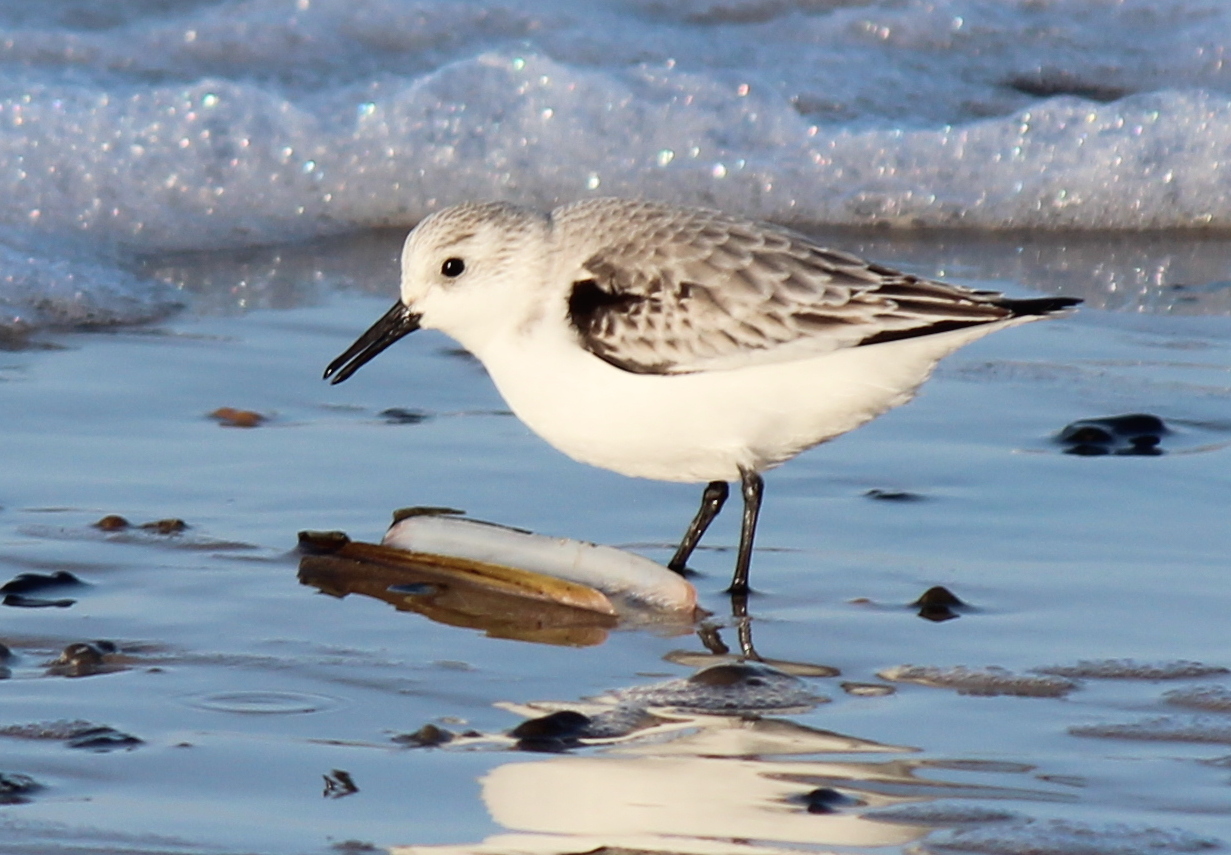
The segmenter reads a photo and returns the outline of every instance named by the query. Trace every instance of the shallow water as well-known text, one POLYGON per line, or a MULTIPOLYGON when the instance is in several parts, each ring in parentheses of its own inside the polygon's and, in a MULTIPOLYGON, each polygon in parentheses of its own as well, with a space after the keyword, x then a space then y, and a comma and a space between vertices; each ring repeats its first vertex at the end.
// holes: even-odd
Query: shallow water
MULTIPOLYGON (((0 810, 0 852, 306 853, 401 845, 473 847, 498 834, 489 851, 585 851, 602 845, 671 851, 880 851, 1077 852, 1198 851, 1211 840, 1231 841, 1227 784, 1231 721, 1217 699, 1231 688, 1227 584, 1231 355, 1225 240, 1168 236, 1098 240, 844 233, 842 245, 909 269, 1017 291, 1037 282, 1089 300, 1077 316, 1002 332, 950 357, 916 401, 769 474, 748 625, 756 652, 767 659, 837 667, 842 676, 799 678, 828 704, 745 719, 702 715, 551 757, 515 749, 504 733, 555 702, 593 713, 584 698, 684 677, 715 658, 695 634, 617 630, 599 645, 575 648, 507 641, 439 623, 364 596, 330 597, 297 582, 296 532, 340 528, 359 540, 378 541, 395 507, 438 504, 536 531, 622 545, 664 561, 697 501, 695 487, 630 480, 567 461, 510 417, 479 367, 434 333, 415 334, 340 388, 320 382, 321 369, 390 303, 398 236, 372 233, 326 243, 247 253, 147 258, 143 270, 170 283, 193 308, 154 326, 103 333, 47 334, 0 356, 0 390, 6 401, 0 504, 0 565, 5 577, 68 570, 87 584, 29 593, 72 606, 3 607, 0 639, 15 653, 0 687, 0 774, 29 776, 43 788, 0 810), (1169 424, 1158 456, 1066 455, 1053 437, 1078 418, 1151 412, 1169 424), (141 739, 139 744, 69 748, 76 726, 44 727, 41 740, 13 726, 84 720, 141 739), (118 645, 96 675, 48 665, 67 644, 102 639, 118 645), (932 585, 944 585, 967 604, 951 621, 922 621, 908 605, 932 585), (440 748, 408 748, 392 739, 427 724, 480 734, 440 748), (93 528, 108 513, 139 523, 181 517, 183 533, 93 528), (225 406, 256 410, 269 420, 255 429, 222 427, 207 414, 225 406), (909 664, 923 669, 924 682, 884 680, 909 664), (894 686, 892 695, 843 690, 843 682, 894 686), (870 491, 905 492, 918 500, 875 500, 870 491), (382 417, 393 407, 420 412, 422 420, 382 417), (1072 686, 1035 670, 1058 666, 1072 686)), ((722 642, 738 652, 738 624, 724 595, 738 518, 728 510, 694 560, 701 597, 722 642)))

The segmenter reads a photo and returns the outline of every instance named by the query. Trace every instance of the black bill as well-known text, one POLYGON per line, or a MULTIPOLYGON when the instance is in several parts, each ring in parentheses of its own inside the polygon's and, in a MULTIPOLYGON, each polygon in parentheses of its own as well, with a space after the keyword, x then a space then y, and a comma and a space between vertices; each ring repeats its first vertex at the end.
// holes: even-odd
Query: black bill
POLYGON ((350 377, 361 367, 399 339, 419 329, 421 315, 413 312, 404 304, 399 301, 383 316, 356 340, 354 344, 327 366, 323 376, 333 384, 341 383, 350 377))

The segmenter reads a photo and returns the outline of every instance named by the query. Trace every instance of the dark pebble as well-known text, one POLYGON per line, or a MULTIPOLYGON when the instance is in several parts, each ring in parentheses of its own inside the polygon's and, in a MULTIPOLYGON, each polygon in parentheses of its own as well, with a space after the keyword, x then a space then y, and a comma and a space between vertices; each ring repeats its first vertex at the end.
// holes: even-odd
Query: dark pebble
POLYGON ((70 572, 61 570, 51 574, 31 573, 21 573, 0 587, 0 593, 9 594, 27 594, 45 590, 51 588, 69 586, 80 586, 85 584, 80 579, 70 572))
POLYGON ((120 515, 111 514, 103 517, 93 524, 94 527, 104 531, 117 531, 127 529, 130 525, 129 521, 120 515))
POLYGON ((190 527, 181 519, 175 518, 170 518, 142 524, 140 528, 148 531, 152 531, 158 534, 168 535, 181 533, 190 527))
POLYGON ((902 502, 918 501, 923 499, 922 495, 908 491, 900 490, 889 490, 874 488, 865 492, 864 496, 871 499, 883 501, 902 502))
POLYGON ((34 779, 24 774, 12 773, 0 773, 0 805, 11 805, 27 803, 30 795, 42 789, 42 785, 38 784, 34 779))
POLYGON ((510 735, 518 740, 518 748, 530 751, 553 752, 564 751, 576 744, 576 740, 585 735, 591 720, 587 715, 571 710, 561 710, 538 718, 527 720, 510 731, 510 735))
POLYGON ((919 609, 917 616, 926 620, 937 623, 944 622, 959 618, 960 614, 951 608, 943 606, 924 606, 919 609))
POLYGON ((413 747, 433 747, 445 744, 455 739, 454 734, 429 722, 413 733, 396 735, 392 738, 392 742, 413 747))
POLYGON ((420 410, 401 408, 389 408, 381 411, 380 416, 389 424, 409 425, 419 424, 431 418, 431 414, 420 410))
POLYGON ((298 547, 300 551, 309 554, 327 554, 335 552, 350 542, 349 538, 343 531, 319 531, 306 530, 298 532, 298 547))
POLYGON ((88 676, 115 670, 114 665, 108 662, 108 657, 118 652, 118 648, 113 642, 105 640, 97 640, 90 642, 78 642, 67 645, 56 660, 49 666, 49 672, 56 675, 71 677, 88 676))
POLYGON ((1151 414, 1135 413, 1121 415, 1078 420, 1064 427, 1057 436, 1057 442, 1065 446, 1065 453, 1081 456, 1099 456, 1109 454, 1155 456, 1164 453, 1160 447, 1161 438, 1171 431, 1162 419, 1151 414))
POLYGON ((77 602, 72 599, 49 599, 27 596, 19 594, 7 594, 1 603, 6 606, 25 608, 46 608, 50 607, 61 608, 71 607, 77 602))
POLYGON ((928 590, 910 605, 919 609, 917 616, 935 622, 942 622, 954 619, 960 616, 956 610, 966 605, 963 601, 946 588, 942 586, 934 586, 928 590))
POLYGON ((268 417, 258 412, 230 407, 222 407, 209 414, 209 417, 214 418, 222 427, 247 428, 258 427, 267 421, 268 417))
POLYGON ((90 665, 101 664, 105 657, 105 651, 98 647, 86 642, 79 642, 66 646, 57 661, 61 664, 82 665, 90 665))
POLYGON ((1140 453, 1149 453, 1159 445, 1161 441, 1161 437, 1154 435, 1144 435, 1129 438, 1130 445, 1140 453))
POLYGON ((1059 437, 1059 441, 1076 445, 1094 444, 1099 445, 1109 445, 1114 442, 1115 438, 1113 434, 1100 426, 1088 423, 1077 422, 1064 427, 1059 437))
POLYGON ((1002 86, 1029 96, 1046 99, 1064 96, 1071 96, 1101 103, 1110 103, 1133 93, 1132 89, 1111 85, 1095 80, 1083 79, 1068 71, 1053 72, 1044 69, 1010 77, 1001 82, 1002 86))
POLYGON ((350 774, 344 770, 334 769, 329 774, 323 776, 325 784, 323 795, 328 798, 341 798, 359 792, 358 788, 350 774))
POLYGON ((525 739, 519 740, 516 746, 518 750, 530 752, 555 754, 564 753, 576 747, 579 743, 574 739, 525 739))
POLYGON ((1081 443, 1067 447, 1064 451, 1064 453, 1077 456, 1098 456, 1110 454, 1110 447, 1106 445, 1086 443, 1081 443))
POLYGON ((101 753, 121 749, 131 749, 145 743, 139 737, 120 732, 108 726, 100 726, 87 729, 77 733, 65 742, 68 748, 89 750, 101 753))
POLYGON ((952 607, 965 605, 966 604, 944 586, 933 586, 926 591, 915 601, 911 605, 915 607, 952 607))

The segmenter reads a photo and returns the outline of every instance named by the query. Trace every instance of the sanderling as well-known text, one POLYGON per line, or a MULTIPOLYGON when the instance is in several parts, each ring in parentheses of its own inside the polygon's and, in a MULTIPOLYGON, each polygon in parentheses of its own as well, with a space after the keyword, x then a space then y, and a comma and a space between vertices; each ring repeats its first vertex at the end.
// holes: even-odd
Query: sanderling
POLYGON ((543 214, 505 203, 466 203, 430 215, 407 237, 402 258, 401 299, 324 372, 337 384, 398 339, 421 327, 442 329, 480 359, 513 412, 542 438, 574 459, 631 476, 670 481, 706 482, 701 505, 668 566, 681 573, 698 542, 728 496, 727 481, 741 481, 745 512, 731 592, 746 593, 752 548, 763 488, 761 473, 910 399, 941 357, 995 330, 1049 315, 1081 302, 1069 297, 1019 299, 912 276, 821 246, 789 230, 708 210, 610 198, 586 200, 543 214))

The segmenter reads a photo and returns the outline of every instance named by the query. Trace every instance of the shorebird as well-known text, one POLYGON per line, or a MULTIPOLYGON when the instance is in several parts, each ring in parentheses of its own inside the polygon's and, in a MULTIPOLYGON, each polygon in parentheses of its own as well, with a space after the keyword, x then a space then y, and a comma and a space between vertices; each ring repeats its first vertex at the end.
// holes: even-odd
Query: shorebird
POLYGON ((942 357, 993 331, 1055 314, 1081 302, 1068 296, 1017 299, 903 273, 818 244, 788 229, 710 210, 606 197, 582 201, 544 213, 500 202, 460 204, 428 216, 408 235, 402 257, 400 300, 326 369, 325 377, 338 384, 394 342, 420 328, 439 328, 480 359, 513 412, 548 443, 577 460, 630 476, 705 484, 701 505, 667 566, 681 573, 704 533, 729 496, 728 482, 739 481, 745 506, 731 593, 746 594, 764 472, 911 399, 942 357))

